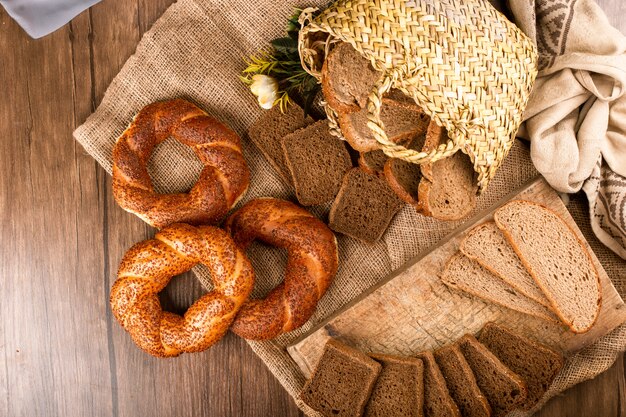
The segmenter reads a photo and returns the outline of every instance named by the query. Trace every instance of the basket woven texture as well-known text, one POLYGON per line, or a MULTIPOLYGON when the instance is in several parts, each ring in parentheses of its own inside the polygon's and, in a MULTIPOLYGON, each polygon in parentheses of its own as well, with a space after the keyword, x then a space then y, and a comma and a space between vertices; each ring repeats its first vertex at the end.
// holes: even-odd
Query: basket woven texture
MULTIPOLYGON (((321 64, 332 43, 340 41, 347 42, 371 62, 372 66, 383 74, 368 97, 368 125, 385 153, 389 156, 420 164, 435 161, 452 155, 460 149, 470 157, 478 176, 479 191, 485 189, 512 146, 537 73, 537 51, 532 41, 486 0, 459 1, 445 0, 340 0, 316 16, 316 8, 305 9, 299 18, 303 27, 300 33, 299 46, 303 67, 317 79, 321 79, 321 64), (389 140, 380 117, 382 95, 394 87, 414 99, 435 122, 447 129, 450 140, 429 152, 410 150, 389 140), (323 34, 329 34, 325 42, 318 41, 323 34)), ((334 110, 326 105, 332 132, 341 137, 334 110)))

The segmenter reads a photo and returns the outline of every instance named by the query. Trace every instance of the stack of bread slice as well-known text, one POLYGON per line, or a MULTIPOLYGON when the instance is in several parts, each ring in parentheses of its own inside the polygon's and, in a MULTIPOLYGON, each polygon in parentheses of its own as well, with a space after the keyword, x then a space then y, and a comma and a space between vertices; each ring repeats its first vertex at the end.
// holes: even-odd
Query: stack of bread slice
POLYGON ((422 352, 410 357, 363 353, 332 339, 326 344, 324 352, 311 378, 306 384, 300 397, 307 405, 325 416, 408 417, 478 417, 503 416, 516 409, 529 410, 537 404, 545 393, 563 365, 563 358, 560 353, 494 323, 487 323, 477 339, 469 333, 454 343, 435 350, 422 352))
POLYGON ((494 220, 475 227, 466 235, 460 246, 460 251, 450 258, 441 276, 444 283, 448 286, 504 307, 549 321, 565 323, 573 333, 584 333, 592 327, 599 314, 602 301, 600 279, 589 252, 564 220, 551 210, 533 202, 517 200, 506 204, 495 211, 494 220))

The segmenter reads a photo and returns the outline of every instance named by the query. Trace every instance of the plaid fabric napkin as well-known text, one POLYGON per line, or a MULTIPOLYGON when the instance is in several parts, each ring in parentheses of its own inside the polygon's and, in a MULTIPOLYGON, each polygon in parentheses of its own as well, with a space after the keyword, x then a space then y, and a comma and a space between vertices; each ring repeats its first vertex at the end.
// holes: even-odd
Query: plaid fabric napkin
POLYGON ((99 2, 101 0, 0 0, 0 4, 4 7, 9 15, 33 38, 40 38, 58 29, 86 9, 99 2))

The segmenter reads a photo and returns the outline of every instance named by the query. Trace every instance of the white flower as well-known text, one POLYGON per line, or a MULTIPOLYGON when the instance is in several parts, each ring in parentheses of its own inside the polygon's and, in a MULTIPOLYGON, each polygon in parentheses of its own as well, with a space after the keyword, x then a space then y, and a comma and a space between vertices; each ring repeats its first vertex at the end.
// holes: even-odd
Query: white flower
POLYGON ((270 76, 258 74, 252 77, 253 82, 250 86, 251 91, 258 99, 259 105, 264 109, 271 109, 275 101, 278 97, 278 84, 276 80, 270 76))

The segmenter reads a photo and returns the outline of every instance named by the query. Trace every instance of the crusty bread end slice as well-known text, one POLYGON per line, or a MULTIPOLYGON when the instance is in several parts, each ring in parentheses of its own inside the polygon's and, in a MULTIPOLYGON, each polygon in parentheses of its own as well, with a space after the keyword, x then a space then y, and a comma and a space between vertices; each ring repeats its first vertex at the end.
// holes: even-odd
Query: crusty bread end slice
POLYGON ((583 333, 591 329, 599 314, 602 300, 600 279, 590 254, 578 237, 566 222, 551 210, 534 202, 514 200, 497 209, 494 215, 495 222, 502 231, 526 268, 537 284, 542 290, 563 322, 567 324, 574 333, 583 333))

